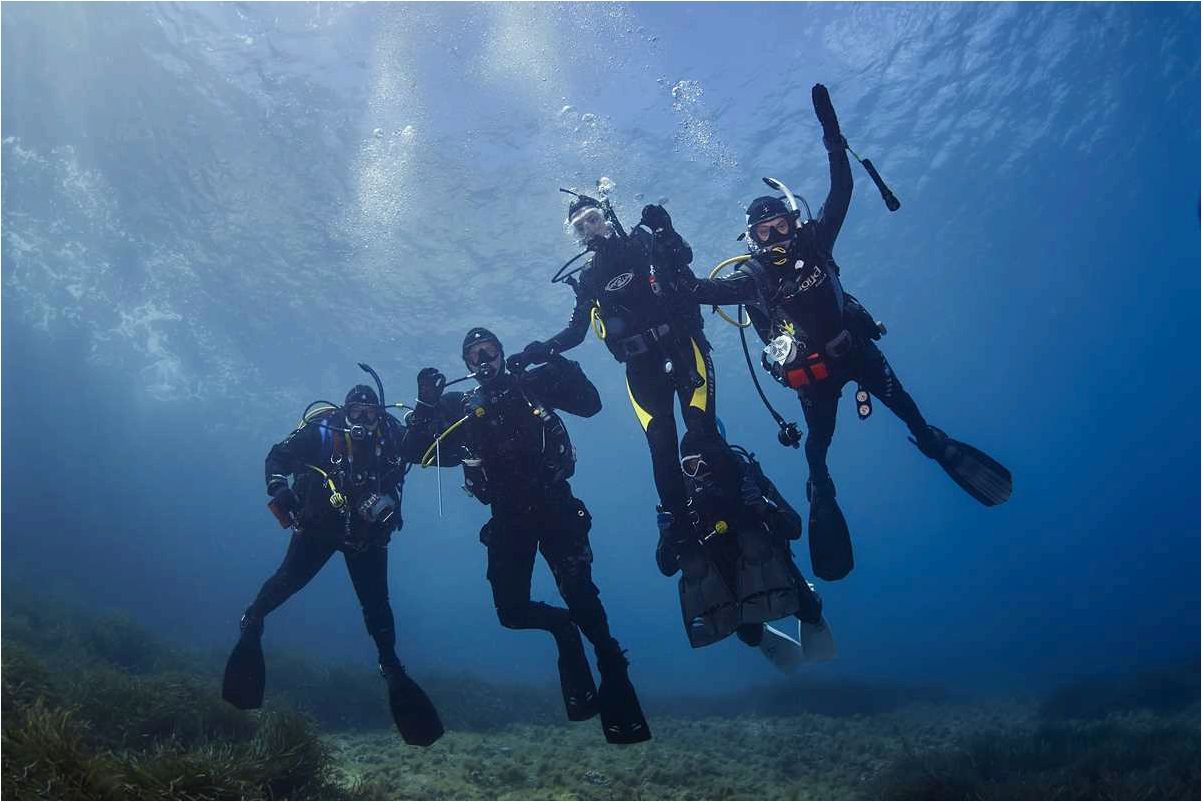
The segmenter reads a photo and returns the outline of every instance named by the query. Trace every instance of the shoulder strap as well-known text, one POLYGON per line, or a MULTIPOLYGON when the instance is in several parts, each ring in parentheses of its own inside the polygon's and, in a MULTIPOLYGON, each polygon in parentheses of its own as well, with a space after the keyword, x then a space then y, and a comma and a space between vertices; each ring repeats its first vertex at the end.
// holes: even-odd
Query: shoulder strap
POLYGON ((767 270, 759 260, 753 257, 740 265, 737 272, 742 272, 751 277, 755 285, 758 299, 754 306, 767 317, 772 317, 767 302, 770 292, 770 281, 767 270))

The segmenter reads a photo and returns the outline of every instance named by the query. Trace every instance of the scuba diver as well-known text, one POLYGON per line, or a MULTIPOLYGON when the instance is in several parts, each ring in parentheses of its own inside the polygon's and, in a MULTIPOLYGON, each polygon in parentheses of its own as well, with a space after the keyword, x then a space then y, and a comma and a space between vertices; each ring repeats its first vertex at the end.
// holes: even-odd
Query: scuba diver
POLYGON ((690 511, 701 537, 678 555, 681 612, 690 643, 696 649, 735 634, 748 646, 761 647, 778 668, 791 668, 803 659, 811 662, 835 657, 834 640, 822 613, 822 600, 804 578, 792 558, 789 543, 802 535, 802 520, 766 476, 755 456, 737 445, 688 433, 682 443, 681 469, 689 492, 690 511), (792 616, 800 621, 797 641, 768 626, 767 622, 792 616))
POLYGON ((387 592, 387 548, 392 532, 402 527, 400 508, 401 490, 408 464, 404 456, 406 429, 386 411, 380 379, 367 365, 359 365, 375 378, 379 392, 361 383, 349 390, 341 407, 328 402, 313 402, 306 411, 297 429, 270 449, 265 466, 268 505, 282 527, 293 529, 288 549, 280 567, 265 583, 240 620, 241 635, 228 660, 223 683, 223 698, 241 710, 261 707, 265 688, 265 667, 261 643, 265 617, 304 587, 337 551, 342 552, 353 586, 360 601, 366 626, 377 647, 380 671, 387 684, 391 714, 406 744, 430 747, 445 730, 428 696, 406 672, 396 653, 394 619, 387 592))
POLYGON ((627 671, 628 661, 611 631, 591 573, 590 514, 583 502, 573 496, 569 481, 575 469, 575 452, 558 411, 589 418, 601 409, 600 395, 576 363, 554 354, 535 370, 507 371, 501 341, 486 328, 472 328, 463 341, 462 356, 470 374, 457 381, 475 378, 479 385, 472 393, 443 392, 448 384, 444 375, 432 367, 418 373, 418 403, 408 419, 412 438, 407 458, 422 465, 463 466, 466 490, 491 509, 492 515, 479 534, 487 550, 487 572, 500 625, 512 629, 540 629, 552 634, 558 649, 558 668, 567 717, 574 722, 600 715, 603 732, 609 743, 624 744, 648 741, 652 737, 627 671), (536 551, 544 556, 568 609, 530 600, 531 580, 536 551), (601 680, 598 691, 580 637, 582 631, 593 645, 601 680))
POLYGON ((670 215, 662 205, 645 205, 639 222, 629 234, 623 229, 607 199, 600 200, 572 192, 575 197, 569 206, 567 222, 585 250, 563 266, 552 280, 572 285, 577 299, 567 327, 548 340, 532 342, 511 358, 510 368, 541 363, 582 343, 590 324, 617 361, 624 364, 629 398, 647 439, 658 497, 661 538, 678 545, 694 537, 687 516, 687 497, 679 469, 679 440, 673 405, 678 397, 686 430, 717 437, 715 418, 715 374, 699 308, 678 290, 682 277, 696 280, 689 267, 693 250, 673 228, 670 215), (591 252, 593 258, 583 267, 565 274, 568 265, 591 252))
MULTIPOLYGON (((698 303, 710 305, 746 305, 749 320, 766 346, 761 362, 776 380, 798 393, 808 428, 805 451, 810 473, 805 492, 810 504, 810 547, 815 575, 828 580, 840 579, 853 569, 851 542, 825 458, 835 429, 837 403, 844 383, 857 380, 857 410, 862 418, 871 413, 871 393, 906 424, 919 451, 939 464, 966 492, 988 507, 1008 500, 1012 485, 1010 472, 989 456, 929 425, 876 344, 885 330, 852 295, 844 291, 832 250, 849 206, 853 184, 848 151, 866 166, 891 211, 900 206, 868 160, 860 160, 846 143, 826 87, 816 83, 811 96, 829 158, 831 185, 826 200, 815 219, 802 219, 795 196, 779 180, 763 179, 786 197, 762 196, 752 201, 746 212, 746 237, 749 254, 721 263, 708 280, 684 281, 698 303), (730 276, 714 278, 721 267, 736 260, 742 263, 730 276)), ((781 442, 796 447, 796 429, 790 443, 788 426, 768 405, 782 428, 781 442)))

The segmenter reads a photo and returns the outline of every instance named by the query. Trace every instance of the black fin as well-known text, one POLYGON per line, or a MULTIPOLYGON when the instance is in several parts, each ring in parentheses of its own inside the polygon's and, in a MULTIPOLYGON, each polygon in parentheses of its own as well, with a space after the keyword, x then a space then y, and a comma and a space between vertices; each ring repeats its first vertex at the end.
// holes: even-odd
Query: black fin
POLYGON ((444 734, 444 727, 430 699, 415 681, 411 679, 400 665, 390 666, 381 666, 381 671, 387 683, 390 708, 395 723, 404 741, 410 745, 429 747, 444 734))
POLYGON ((229 656, 223 677, 222 698, 239 709, 244 710, 256 709, 262 706, 265 688, 265 663, 259 634, 249 632, 243 634, 229 656))

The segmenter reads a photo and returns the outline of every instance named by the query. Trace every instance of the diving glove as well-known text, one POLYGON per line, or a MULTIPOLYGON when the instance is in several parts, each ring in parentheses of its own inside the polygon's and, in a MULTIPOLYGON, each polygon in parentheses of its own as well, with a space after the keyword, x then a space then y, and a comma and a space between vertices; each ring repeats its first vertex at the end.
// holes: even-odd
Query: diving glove
POLYGON ((301 505, 298 497, 294 491, 286 484, 281 487, 277 487, 272 494, 272 505, 280 510, 284 513, 289 513, 294 512, 299 509, 301 505))
POLYGON ((766 515, 770 508, 768 503, 759 484, 750 473, 745 473, 740 484, 740 496, 742 503, 760 517, 766 515))
POLYGON ((829 150, 846 147, 846 141, 842 136, 838 119, 826 87, 821 84, 815 84, 812 89, 812 99, 814 110, 823 130, 824 142, 829 150))
POLYGON ((417 396, 418 403, 430 407, 435 406, 442 394, 446 384, 446 377, 436 368, 428 367, 422 369, 417 376, 418 391, 417 396))
POLYGON ((551 360, 555 355, 555 348, 549 343, 537 340, 530 343, 518 354, 511 356, 507 362, 507 366, 514 371, 518 371, 531 364, 543 364, 551 360))
POLYGON ((656 235, 673 230, 671 218, 666 209, 661 205, 650 204, 643 207, 640 225, 644 225, 656 235))

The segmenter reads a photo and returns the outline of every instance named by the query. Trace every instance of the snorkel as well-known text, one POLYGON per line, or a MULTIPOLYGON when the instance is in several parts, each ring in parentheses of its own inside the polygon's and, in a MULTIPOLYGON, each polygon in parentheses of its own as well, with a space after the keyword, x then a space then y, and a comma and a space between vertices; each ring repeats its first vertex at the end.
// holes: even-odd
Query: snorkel
MULTIPOLYGON (((789 187, 779 180, 771 177, 763 177, 762 181, 771 188, 777 191, 783 192, 786 198, 786 203, 797 218, 800 219, 800 212, 796 196, 792 192, 789 187)), ((806 213, 805 223, 812 219, 812 213, 809 206, 803 196, 800 201, 805 205, 806 213)))

